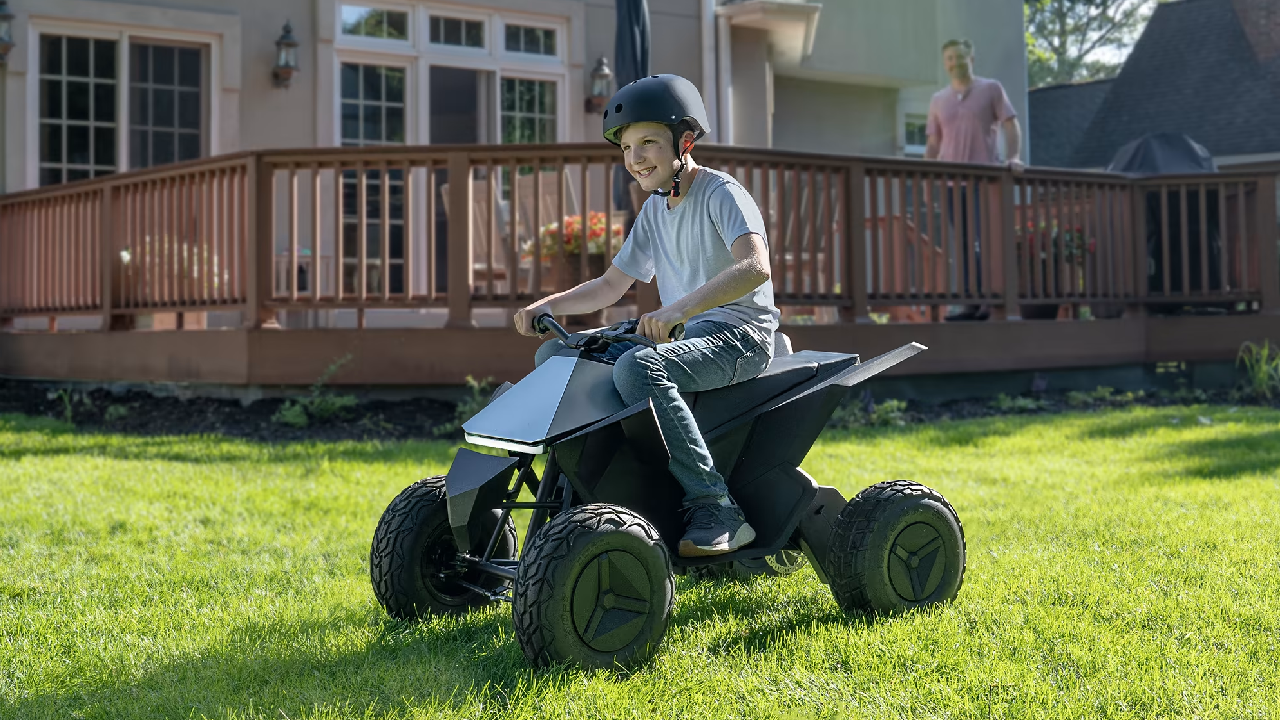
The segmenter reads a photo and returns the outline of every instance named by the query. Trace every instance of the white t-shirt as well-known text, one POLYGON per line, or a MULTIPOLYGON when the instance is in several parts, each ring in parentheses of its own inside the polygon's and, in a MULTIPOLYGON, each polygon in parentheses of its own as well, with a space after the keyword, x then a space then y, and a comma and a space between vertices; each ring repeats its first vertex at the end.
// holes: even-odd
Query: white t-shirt
MULTIPOLYGON (((768 243, 764 221, 754 199, 731 175, 700 166, 692 182, 685 187, 683 200, 673 209, 667 208, 667 198, 652 195, 644 203, 628 237, 612 263, 626 275, 647 283, 656 275, 662 306, 669 306, 704 285, 736 262, 730 249, 736 239, 747 233, 757 233, 768 243)), ((772 280, 767 281, 732 303, 710 309, 689 319, 688 324, 704 320, 720 321, 736 326, 754 326, 770 338, 779 325, 780 313, 774 304, 772 280)))

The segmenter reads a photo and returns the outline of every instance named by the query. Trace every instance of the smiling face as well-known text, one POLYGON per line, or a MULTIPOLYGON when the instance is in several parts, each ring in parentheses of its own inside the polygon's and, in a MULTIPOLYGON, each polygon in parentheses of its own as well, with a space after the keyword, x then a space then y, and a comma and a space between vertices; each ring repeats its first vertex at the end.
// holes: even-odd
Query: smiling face
MULTIPOLYGON (((618 137, 626 168, 646 192, 668 188, 671 184, 675 171, 679 166, 678 156, 672 141, 672 132, 667 126, 657 123, 635 123, 625 127, 618 137)), ((686 132, 684 138, 685 143, 693 142, 693 132, 686 132)))

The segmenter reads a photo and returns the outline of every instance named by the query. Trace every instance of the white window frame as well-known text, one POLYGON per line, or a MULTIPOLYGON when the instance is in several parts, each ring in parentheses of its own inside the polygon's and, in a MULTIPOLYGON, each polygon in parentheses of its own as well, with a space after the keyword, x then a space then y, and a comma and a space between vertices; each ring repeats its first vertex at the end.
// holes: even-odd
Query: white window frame
POLYGON ((317 143, 337 147, 341 145, 341 63, 348 62, 403 67, 406 71, 406 142, 411 145, 427 144, 430 134, 429 82, 431 66, 453 67, 490 73, 492 80, 487 136, 501 139, 501 79, 507 77, 556 82, 556 142, 565 142, 570 138, 572 97, 569 35, 570 17, 547 16, 495 8, 484 9, 439 3, 408 5, 397 1, 357 0, 349 3, 377 9, 410 11, 410 35, 414 42, 392 41, 348 35, 341 33, 341 0, 328 0, 333 24, 332 63, 326 63, 331 79, 318 94, 318 113, 331 117, 331 132, 320 132, 317 143), (430 43, 430 20, 434 15, 484 22, 486 47, 482 49, 430 43), (505 28, 507 23, 553 29, 557 36, 555 57, 505 51, 505 28))
POLYGON ((379 0, 356 0, 349 2, 340 0, 334 4, 335 14, 335 37, 343 48, 364 49, 374 52, 401 53, 412 53, 418 41, 418 28, 415 19, 415 6, 396 2, 383 2, 379 0), (408 40, 402 40, 345 34, 342 29, 342 9, 344 5, 358 6, 376 10, 385 10, 406 13, 408 40))
POLYGON ((72 36, 116 41, 117 83, 116 93, 117 173, 130 172, 129 117, 129 47, 134 41, 150 44, 168 42, 198 46, 207 50, 208 66, 203 81, 207 81, 205 116, 207 127, 205 157, 223 153, 220 97, 223 86, 221 35, 157 27, 123 24, 104 27, 104 23, 41 17, 29 19, 27 30, 27 68, 25 124, 27 138, 23 163, 26 188, 39 188, 39 151, 40 35, 72 36))

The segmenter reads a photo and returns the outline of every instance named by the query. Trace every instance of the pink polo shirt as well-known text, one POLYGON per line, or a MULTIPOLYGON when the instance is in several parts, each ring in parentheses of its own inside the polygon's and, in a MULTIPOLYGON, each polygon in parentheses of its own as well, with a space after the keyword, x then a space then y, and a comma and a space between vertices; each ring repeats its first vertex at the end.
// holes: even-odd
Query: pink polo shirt
POLYGON ((997 80, 975 76, 969 89, 962 95, 949 85, 932 96, 927 125, 927 135, 932 136, 941 135, 939 159, 943 161, 994 164, 999 162, 997 151, 997 124, 1011 118, 1016 117, 1016 113, 1001 84, 997 80))

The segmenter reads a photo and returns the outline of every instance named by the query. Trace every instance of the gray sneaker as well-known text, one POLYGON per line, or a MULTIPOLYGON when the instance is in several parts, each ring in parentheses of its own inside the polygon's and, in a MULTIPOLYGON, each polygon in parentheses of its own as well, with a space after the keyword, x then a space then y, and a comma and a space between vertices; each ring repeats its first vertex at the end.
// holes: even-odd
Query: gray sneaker
POLYGON ((754 529, 747 523, 740 507, 736 505, 724 505, 717 503, 699 503, 685 507, 687 529, 679 544, 679 555, 683 557, 693 557, 718 555, 734 551, 752 542, 756 536, 754 529))

